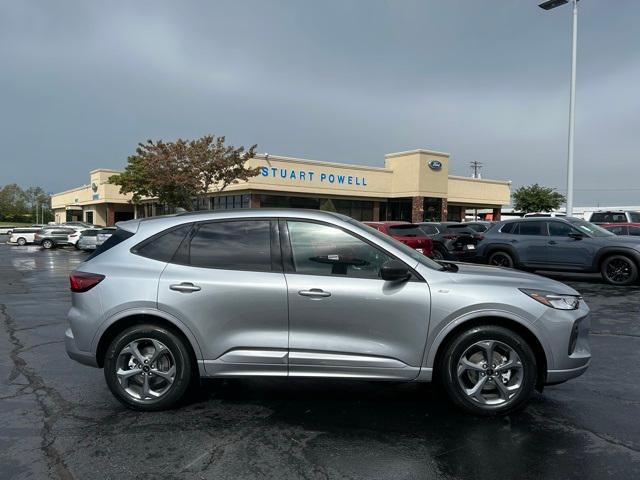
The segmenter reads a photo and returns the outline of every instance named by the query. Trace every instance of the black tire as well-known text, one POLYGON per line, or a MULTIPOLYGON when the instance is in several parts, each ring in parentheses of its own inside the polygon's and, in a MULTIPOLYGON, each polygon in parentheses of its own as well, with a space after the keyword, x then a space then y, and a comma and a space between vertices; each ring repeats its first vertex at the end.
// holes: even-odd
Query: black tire
POLYGON ((604 280, 611 285, 623 286, 630 285, 636 282, 638 278, 638 267, 632 259, 624 255, 612 255, 604 259, 601 266, 601 273, 604 280))
POLYGON ((434 248, 432 252, 432 259, 437 261, 440 260, 445 260, 446 258, 445 254, 438 248, 434 248))
POLYGON ((48 239, 46 239, 42 241, 42 247, 45 249, 50 249, 54 248, 55 245, 53 241, 48 239))
POLYGON ((499 250, 500 251, 495 251, 489 255, 488 262, 491 265, 503 267, 508 268, 515 268, 515 261, 511 254, 505 251, 499 250))
POLYGON ((441 382, 448 395, 455 404, 467 412, 480 416, 492 416, 508 414, 524 406, 525 402, 529 399, 536 385, 537 369, 535 356, 531 348, 523 338, 512 330, 496 325, 476 326, 462 332, 447 345, 439 365, 441 382), (458 375, 459 364, 463 356, 473 349, 477 343, 485 341, 493 341, 498 356, 507 347, 516 353, 520 360, 521 368, 512 370, 506 384, 500 378, 496 379, 495 375, 500 375, 492 370, 492 365, 487 365, 488 369, 484 370, 485 374, 467 370, 458 375), (515 387, 519 382, 519 388, 505 395, 510 398, 506 399, 500 396, 492 401, 502 401, 502 403, 488 404, 472 398, 465 392, 464 383, 469 379, 470 371, 479 381, 481 377, 487 377, 480 392, 484 392, 486 387, 488 397, 498 395, 498 386, 493 382, 502 381, 507 387, 509 382, 513 382, 515 387))
POLYGON ((27 243, 25 238, 21 237, 17 239, 17 244, 20 246, 25 246, 26 244, 27 243))
MULTIPOLYGON (((156 411, 168 409, 177 405, 184 396, 191 383, 192 377, 194 375, 189 348, 183 338, 170 330, 151 324, 134 325, 116 336, 109 346, 105 354, 104 365, 104 373, 107 384, 113 395, 122 403, 130 409, 143 411, 156 411), (175 371, 173 381, 162 395, 157 398, 147 399, 134 398, 119 381, 116 371, 121 367, 120 353, 131 343, 137 341, 143 343, 150 339, 159 341, 169 350, 175 371)), ((157 376, 153 379, 147 381, 163 381, 157 376)))

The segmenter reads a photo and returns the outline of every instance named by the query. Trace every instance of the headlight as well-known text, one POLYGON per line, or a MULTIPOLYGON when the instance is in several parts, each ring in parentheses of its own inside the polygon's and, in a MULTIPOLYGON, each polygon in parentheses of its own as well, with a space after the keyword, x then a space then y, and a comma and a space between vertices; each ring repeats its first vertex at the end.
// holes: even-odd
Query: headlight
POLYGON ((563 310, 574 310, 578 309, 580 301, 582 297, 574 295, 570 295, 558 294, 546 291, 526 289, 519 289, 524 293, 535 300, 551 308, 563 310))

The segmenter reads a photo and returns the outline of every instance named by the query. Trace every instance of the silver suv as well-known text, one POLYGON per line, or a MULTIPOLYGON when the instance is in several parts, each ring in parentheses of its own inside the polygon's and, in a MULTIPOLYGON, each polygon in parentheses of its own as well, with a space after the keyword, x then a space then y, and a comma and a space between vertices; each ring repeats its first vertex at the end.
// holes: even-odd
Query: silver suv
POLYGON ((176 404, 198 377, 290 376, 426 382, 439 379, 456 405, 479 415, 499 415, 521 407, 534 390, 581 375, 590 364, 588 307, 575 290, 561 283, 524 272, 490 266, 437 263, 392 238, 347 217, 320 211, 259 209, 186 214, 118 223, 117 232, 71 274, 72 306, 69 313, 70 328, 65 331, 68 356, 84 364, 103 368, 107 385, 123 404, 138 410, 160 410, 176 404))

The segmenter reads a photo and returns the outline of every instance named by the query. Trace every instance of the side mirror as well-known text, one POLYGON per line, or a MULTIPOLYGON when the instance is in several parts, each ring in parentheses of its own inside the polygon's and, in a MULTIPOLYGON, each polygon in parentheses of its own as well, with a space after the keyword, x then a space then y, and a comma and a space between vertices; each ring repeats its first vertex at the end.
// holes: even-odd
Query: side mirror
POLYGON ((576 232, 572 232, 568 234, 569 237, 574 239, 575 240, 580 240, 584 238, 584 236, 582 233, 576 232))
POLYGON ((394 259, 388 261, 383 264, 380 271, 380 275, 383 280, 390 281, 405 281, 409 279, 411 275, 409 269, 403 262, 394 259))

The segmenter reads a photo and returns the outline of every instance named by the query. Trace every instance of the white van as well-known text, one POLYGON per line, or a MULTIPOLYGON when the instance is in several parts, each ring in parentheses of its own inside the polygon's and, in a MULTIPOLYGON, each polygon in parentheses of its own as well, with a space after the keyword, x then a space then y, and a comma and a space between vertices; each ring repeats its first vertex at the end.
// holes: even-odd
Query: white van
POLYGON ((34 243, 34 237, 37 232, 41 230, 40 228, 27 227, 29 228, 14 228, 9 239, 6 243, 12 244, 16 244, 22 246, 34 243))

